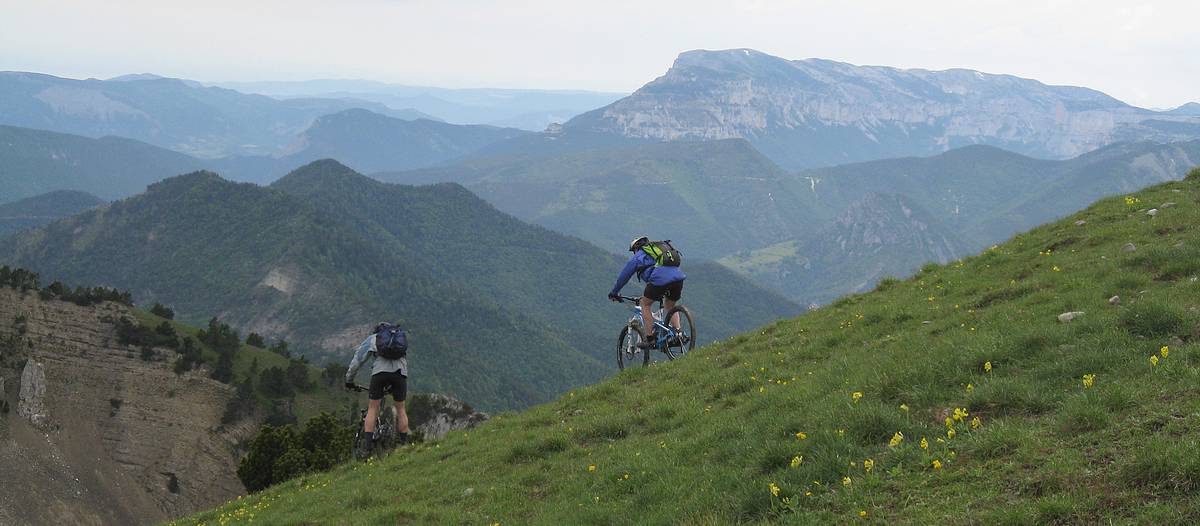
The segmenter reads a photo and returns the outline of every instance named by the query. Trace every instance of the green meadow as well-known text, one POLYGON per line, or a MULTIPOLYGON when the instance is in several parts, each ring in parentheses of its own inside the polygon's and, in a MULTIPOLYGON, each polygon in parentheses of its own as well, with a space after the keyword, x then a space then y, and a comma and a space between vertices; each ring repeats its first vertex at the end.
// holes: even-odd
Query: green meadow
MULTIPOLYGON (((497 525, 628 524, 1200 524, 1200 370, 1200 171, 1187 179, 1108 199, 956 263, 927 266, 909 279, 885 279, 875 290, 699 349, 677 361, 629 370, 526 411, 501 414, 470 432, 456 432, 442 441, 401 448, 384 458, 301 477, 174 524, 432 524, 497 525), (1083 312, 1064 324, 1060 314, 1083 312)), ((613 341, 594 344, 614 347, 624 310, 612 308, 613 341)), ((696 312, 699 333, 720 312, 696 312)))

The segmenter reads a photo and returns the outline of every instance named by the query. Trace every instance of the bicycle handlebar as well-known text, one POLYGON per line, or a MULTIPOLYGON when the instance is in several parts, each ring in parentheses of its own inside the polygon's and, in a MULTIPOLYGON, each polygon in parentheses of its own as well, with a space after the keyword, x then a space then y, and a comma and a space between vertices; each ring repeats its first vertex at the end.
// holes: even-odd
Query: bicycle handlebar
POLYGON ((366 387, 359 385, 355 384, 351 387, 347 386, 348 389, 351 389, 357 392, 362 392, 370 390, 366 387))
POLYGON ((616 296, 622 301, 620 302, 629 301, 636 303, 640 302, 641 298, 640 296, 638 297, 616 296))

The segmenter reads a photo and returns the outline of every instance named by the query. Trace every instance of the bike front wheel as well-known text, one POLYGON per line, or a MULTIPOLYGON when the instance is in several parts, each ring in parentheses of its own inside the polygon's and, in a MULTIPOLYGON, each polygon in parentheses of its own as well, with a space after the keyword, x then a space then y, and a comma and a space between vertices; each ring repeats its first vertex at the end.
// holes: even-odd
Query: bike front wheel
POLYGON ((694 349, 696 340, 695 323, 689 309, 682 305, 676 305, 667 314, 665 318, 667 324, 672 324, 674 335, 667 339, 664 351, 671 360, 694 349), (678 328, 674 327, 676 317, 678 317, 678 328))
POLYGON ((639 365, 646 366, 649 362, 649 352, 638 347, 642 337, 640 332, 637 328, 627 325, 620 332, 618 341, 617 356, 617 361, 619 370, 624 370, 627 366, 632 367, 639 365))

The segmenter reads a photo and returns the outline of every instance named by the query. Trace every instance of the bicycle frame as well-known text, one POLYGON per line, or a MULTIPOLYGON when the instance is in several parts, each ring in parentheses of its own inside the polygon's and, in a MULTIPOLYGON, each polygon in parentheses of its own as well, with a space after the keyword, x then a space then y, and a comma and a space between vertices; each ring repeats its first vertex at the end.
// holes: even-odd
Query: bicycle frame
MULTIPOLYGON (((676 334, 676 330, 668 325, 663 319, 665 308, 664 301, 659 300, 657 310, 653 310, 651 314, 654 319, 655 334, 659 340, 673 338, 676 334)), ((630 319, 630 323, 637 322, 641 327, 645 327, 642 311, 639 304, 633 307, 634 316, 630 319)), ((656 343, 656 348, 661 346, 656 343)))

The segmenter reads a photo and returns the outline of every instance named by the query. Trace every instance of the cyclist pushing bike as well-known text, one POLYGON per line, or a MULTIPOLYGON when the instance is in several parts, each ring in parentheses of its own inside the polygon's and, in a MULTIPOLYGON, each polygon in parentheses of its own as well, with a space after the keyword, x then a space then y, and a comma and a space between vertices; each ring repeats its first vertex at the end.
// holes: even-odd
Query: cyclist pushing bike
MULTIPOLYGON (((657 301, 662 302, 669 313, 681 298, 685 273, 680 269, 681 259, 680 253, 671 245, 670 241, 651 241, 647 236, 640 236, 631 242, 629 249, 633 254, 622 270, 608 296, 611 301, 621 301, 620 291, 635 274, 640 282, 646 283, 640 302, 643 320, 653 320, 651 305, 657 301)), ((656 344, 654 323, 642 323, 643 338, 636 345, 642 349, 653 349, 656 344)), ((674 330, 679 328, 679 316, 674 314, 669 322, 674 330)))
POLYGON ((368 356, 372 357, 371 377, 368 392, 368 407, 363 427, 366 436, 362 446, 364 457, 369 456, 376 440, 375 429, 385 391, 390 391, 394 400, 399 444, 405 444, 408 439, 409 428, 405 405, 408 369, 407 362, 407 338, 405 333, 400 327, 386 323, 379 323, 368 338, 360 344, 349 365, 345 377, 346 389, 357 390, 354 379, 360 367, 365 363, 368 356))

